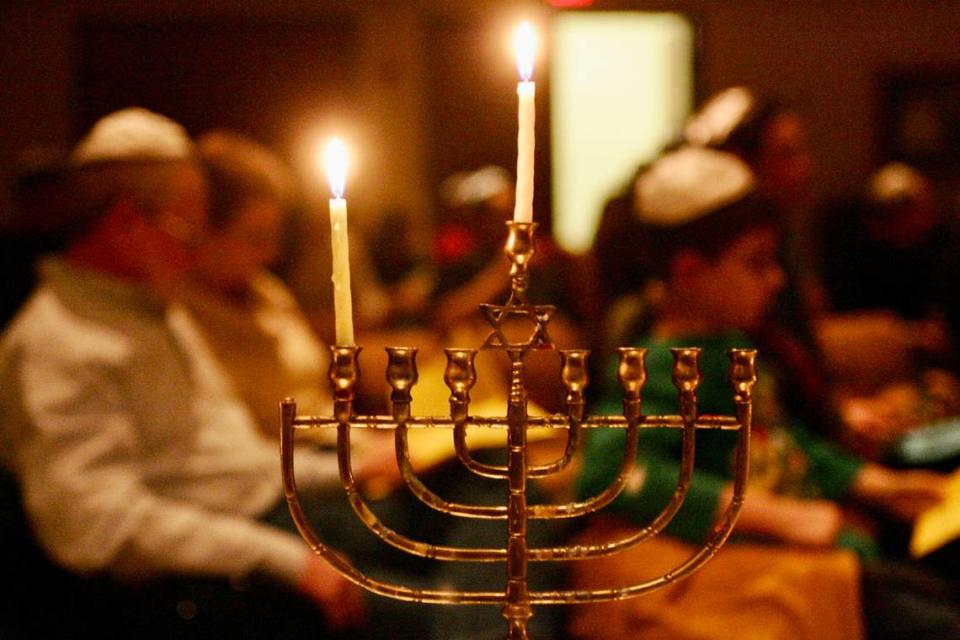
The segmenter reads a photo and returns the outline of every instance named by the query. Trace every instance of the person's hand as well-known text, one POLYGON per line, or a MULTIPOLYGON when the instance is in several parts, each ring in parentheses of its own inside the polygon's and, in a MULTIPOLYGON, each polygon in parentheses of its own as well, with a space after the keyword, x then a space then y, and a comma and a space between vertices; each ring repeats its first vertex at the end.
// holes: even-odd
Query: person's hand
POLYGON ((361 625, 366 619, 366 610, 363 602, 361 589, 345 578, 325 560, 310 551, 304 571, 297 584, 297 589, 316 603, 322 610, 330 626, 335 629, 342 629, 361 625))
POLYGON ((947 476, 926 470, 915 470, 899 471, 872 464, 865 466, 857 477, 853 489, 854 495, 868 503, 881 508, 889 514, 909 522, 914 520, 925 511, 942 501, 946 492, 947 476))
POLYGON ((894 383, 869 396, 854 395, 841 398, 837 404, 845 429, 844 437, 857 452, 873 460, 882 453, 897 437, 916 424, 919 414, 918 408, 921 402, 921 396, 916 385, 901 383, 894 383))
POLYGON ((788 544, 810 547, 828 547, 833 545, 843 524, 843 515, 839 507, 832 502, 823 500, 798 500, 781 498, 775 507, 772 514, 775 519, 772 530, 780 540, 788 544))
POLYGON ((403 484, 402 476, 398 465, 394 438, 393 434, 381 433, 371 433, 368 438, 363 441, 364 446, 353 464, 354 476, 366 497, 372 499, 381 499, 403 484))
MULTIPOLYGON (((760 491, 748 491, 737 525, 737 530, 774 539, 787 544, 809 547, 829 547, 833 545, 844 522, 842 510, 834 503, 826 500, 802 500, 784 497, 760 491)), ((728 500, 721 499, 721 504, 727 504, 728 500)))

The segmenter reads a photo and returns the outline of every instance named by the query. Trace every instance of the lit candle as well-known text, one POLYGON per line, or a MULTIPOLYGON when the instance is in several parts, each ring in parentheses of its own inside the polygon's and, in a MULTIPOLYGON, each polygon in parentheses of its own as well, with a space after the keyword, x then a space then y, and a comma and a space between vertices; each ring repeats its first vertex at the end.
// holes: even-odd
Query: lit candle
POLYGON ((531 222, 533 213, 533 183, 535 138, 534 134, 535 116, 535 83, 531 81, 536 43, 534 31, 528 22, 523 22, 516 33, 515 42, 518 69, 521 80, 518 84, 517 91, 519 100, 518 109, 518 147, 514 218, 515 222, 531 222))
POLYGON ((347 153, 344 144, 335 137, 327 146, 324 157, 324 161, 332 194, 329 205, 331 228, 332 258, 332 280, 334 293, 335 333, 336 344, 342 346, 355 345, 354 339, 347 225, 347 204, 343 196, 345 187, 347 167, 347 153))

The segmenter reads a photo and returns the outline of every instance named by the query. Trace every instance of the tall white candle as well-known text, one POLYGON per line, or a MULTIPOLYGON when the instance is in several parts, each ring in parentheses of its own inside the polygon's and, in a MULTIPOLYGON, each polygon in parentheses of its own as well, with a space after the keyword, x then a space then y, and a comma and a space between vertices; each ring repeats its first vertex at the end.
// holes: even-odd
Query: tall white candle
POLYGON ((344 196, 347 166, 346 148, 339 139, 335 138, 326 146, 325 163, 332 194, 329 204, 331 228, 332 260, 332 280, 334 293, 335 333, 336 344, 340 346, 355 345, 353 325, 347 223, 347 205, 344 196))
POLYGON ((515 46, 518 69, 521 80, 517 85, 518 101, 518 139, 517 176, 515 198, 514 220, 518 222, 531 222, 533 213, 534 174, 535 126, 535 83, 531 81, 536 44, 535 35, 529 22, 523 22, 518 29, 515 40, 515 46))

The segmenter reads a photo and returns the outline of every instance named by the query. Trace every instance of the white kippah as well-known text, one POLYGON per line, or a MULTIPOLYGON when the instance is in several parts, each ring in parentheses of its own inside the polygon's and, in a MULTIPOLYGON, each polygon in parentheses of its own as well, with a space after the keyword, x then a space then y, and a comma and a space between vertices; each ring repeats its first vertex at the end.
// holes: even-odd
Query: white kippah
POLYGON ((441 186, 441 191, 447 203, 456 206, 460 206, 481 203, 512 186, 509 174, 505 169, 494 165, 489 165, 472 172, 463 172, 455 174, 446 179, 441 186))
POLYGON ((131 107, 110 114, 100 119, 74 149, 70 156, 70 164, 76 168, 96 163, 127 160, 159 160, 164 161, 189 159, 193 154, 193 144, 184 128, 169 118, 139 107, 131 107))
POLYGON ((726 89, 714 95, 702 106, 700 110, 689 118, 684 130, 684 139, 690 144, 700 146, 718 146, 724 144, 732 131, 740 124, 755 105, 755 98, 747 88, 738 86, 726 89))
POLYGON ((743 198, 754 190, 755 182, 753 174, 747 165, 733 154, 701 147, 683 147, 662 156, 637 178, 634 190, 635 213, 642 222, 656 227, 676 227, 693 221, 743 198))
POLYGON ((893 203, 898 201, 915 197, 922 192, 925 186, 925 180, 918 172, 905 164, 897 162, 892 162, 885 165, 871 176, 868 189, 869 196, 878 203, 893 203))

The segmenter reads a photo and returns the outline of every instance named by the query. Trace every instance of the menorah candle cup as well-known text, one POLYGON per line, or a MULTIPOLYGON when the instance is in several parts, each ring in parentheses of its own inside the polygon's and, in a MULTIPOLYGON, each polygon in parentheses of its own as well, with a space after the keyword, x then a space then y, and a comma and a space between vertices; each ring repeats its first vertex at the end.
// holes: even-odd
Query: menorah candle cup
POLYGON ((513 290, 521 301, 526 301, 526 296, 529 285, 529 264, 535 252, 534 234, 537 224, 533 222, 518 222, 510 220, 506 222, 508 230, 508 236, 505 246, 504 251, 510 261, 510 267, 509 274, 513 290))
POLYGON ((349 420, 352 404, 355 397, 355 392, 360 373, 358 359, 362 347, 353 345, 345 346, 330 346, 331 358, 328 377, 332 383, 335 406, 335 413, 339 414, 346 409, 347 413, 345 416, 337 415, 337 419, 349 420))
POLYGON ((587 359, 590 351, 583 349, 560 350, 561 360, 561 381, 567 392, 565 400, 569 416, 577 420, 582 420, 584 411, 585 401, 584 391, 589 382, 589 378, 587 366, 587 359))
POLYGON ((418 349, 407 347, 387 347, 388 361, 386 377, 391 389, 391 403, 395 419, 400 420, 406 420, 409 416, 412 399, 412 387, 418 382, 418 373, 416 363, 416 356, 418 349))

